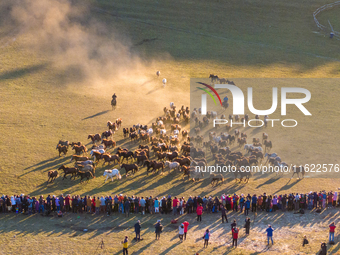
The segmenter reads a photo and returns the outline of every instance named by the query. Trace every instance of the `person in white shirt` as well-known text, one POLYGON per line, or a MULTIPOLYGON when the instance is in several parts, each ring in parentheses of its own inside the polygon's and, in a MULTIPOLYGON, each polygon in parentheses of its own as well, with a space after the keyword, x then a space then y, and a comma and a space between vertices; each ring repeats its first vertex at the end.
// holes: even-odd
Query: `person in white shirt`
POLYGON ((184 229, 184 224, 181 224, 179 227, 179 238, 181 242, 183 241, 184 229))

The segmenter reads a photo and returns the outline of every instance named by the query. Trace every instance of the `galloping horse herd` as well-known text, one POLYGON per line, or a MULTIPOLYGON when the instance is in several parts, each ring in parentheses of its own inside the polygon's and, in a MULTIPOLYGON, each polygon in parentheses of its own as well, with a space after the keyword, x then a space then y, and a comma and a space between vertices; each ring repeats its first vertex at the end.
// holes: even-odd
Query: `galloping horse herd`
MULTIPOLYGON (((69 175, 73 178, 80 177, 81 182, 85 179, 96 178, 95 169, 101 164, 114 165, 118 164, 120 169, 105 170, 103 175, 109 178, 121 179, 121 172, 124 168, 126 177, 131 173, 133 175, 145 167, 147 174, 157 172, 163 173, 167 169, 169 174, 172 169, 178 173, 182 172, 183 180, 185 176, 195 181, 204 176, 203 171, 197 174, 197 167, 203 168, 208 165, 207 155, 212 154, 209 162, 214 161, 215 165, 233 167, 235 180, 240 176, 239 181, 248 182, 251 172, 241 170, 251 166, 268 164, 272 166, 281 167, 287 166, 276 153, 268 154, 272 147, 272 143, 268 138, 268 134, 262 132, 262 140, 254 137, 251 144, 247 143, 247 134, 237 129, 232 130, 228 124, 222 127, 217 125, 209 130, 209 122, 218 116, 216 112, 207 112, 207 116, 202 116, 199 109, 195 109, 190 113, 189 107, 182 106, 178 110, 174 103, 170 103, 170 107, 163 107, 164 115, 158 117, 154 123, 150 126, 138 124, 122 128, 122 119, 118 118, 115 122, 108 121, 106 125, 108 129, 100 134, 89 134, 87 138, 92 140, 92 146, 89 153, 87 147, 80 142, 59 141, 56 148, 59 152, 59 156, 67 154, 70 148, 75 151, 70 161, 75 161, 74 165, 70 167, 63 165, 56 170, 48 172, 48 181, 53 182, 59 175, 58 169, 63 171, 63 180, 69 175), (114 134, 122 129, 124 140, 129 139, 130 147, 139 146, 134 150, 120 147, 116 148, 116 143, 113 139, 114 134), (181 124, 188 125, 191 118, 194 122, 190 132, 182 128, 181 124), (209 139, 204 141, 203 131, 209 139), (238 145, 230 149, 237 141, 238 145), (263 158, 267 158, 264 164, 262 162, 263 158), (242 147, 244 152, 240 151, 242 147)), ((224 175, 211 173, 209 177, 212 185, 217 185, 219 181, 224 181, 224 175)), ((241 120, 247 120, 249 115, 242 117, 229 115, 229 119, 241 120)), ((304 175, 304 167, 295 167, 295 173, 304 175)), ((211 75, 212 82, 216 81, 217 76, 211 75)), ((225 115, 221 115, 221 119, 225 119, 225 115)), ((259 120, 259 115, 254 117, 259 120)))

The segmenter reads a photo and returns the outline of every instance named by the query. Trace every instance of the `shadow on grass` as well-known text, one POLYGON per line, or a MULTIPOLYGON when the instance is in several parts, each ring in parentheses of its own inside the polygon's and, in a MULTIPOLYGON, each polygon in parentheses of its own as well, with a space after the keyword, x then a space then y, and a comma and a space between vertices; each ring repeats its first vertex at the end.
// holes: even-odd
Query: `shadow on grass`
POLYGON ((110 110, 107 110, 100 112, 90 116, 84 118, 81 120, 85 120, 93 118, 107 113, 111 111, 110 110))
POLYGON ((33 169, 24 173, 17 177, 20 178, 33 172, 40 171, 47 171, 52 169, 56 170, 57 168, 63 164, 68 164, 71 157, 72 156, 62 157, 57 156, 50 159, 42 161, 36 164, 26 168, 23 170, 27 170, 33 168, 33 169))
POLYGON ((151 90, 147 93, 145 94, 147 95, 151 94, 161 89, 163 89, 163 86, 161 86, 155 89, 151 90))
POLYGON ((176 247, 176 246, 180 244, 180 242, 179 242, 177 243, 176 243, 169 247, 161 253, 160 254, 160 255, 164 255, 170 253, 168 252, 172 252, 170 251, 176 247))
POLYGON ((40 71, 40 70, 45 68, 47 66, 46 62, 45 64, 34 65, 29 67, 21 68, 13 69, 15 70, 5 72, 0 74, 0 80, 13 79, 17 78, 30 74, 40 71))

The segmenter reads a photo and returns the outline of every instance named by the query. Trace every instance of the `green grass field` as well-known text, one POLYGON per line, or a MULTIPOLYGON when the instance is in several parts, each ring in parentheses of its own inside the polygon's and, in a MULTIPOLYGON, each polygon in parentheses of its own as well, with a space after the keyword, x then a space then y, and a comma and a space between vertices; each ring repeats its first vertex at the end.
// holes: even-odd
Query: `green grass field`
MULTIPOLYGON (((322 78, 323 91, 316 80, 293 80, 312 91, 312 98, 307 108, 313 113, 313 120, 302 118, 300 112, 292 109, 292 117, 302 119, 301 124, 294 131, 281 128, 266 130, 274 144, 273 150, 282 155, 287 162, 295 164, 312 163, 337 163, 339 111, 337 106, 338 80, 329 78, 338 78, 340 65, 339 42, 312 32, 317 30, 312 13, 327 1, 288 1, 284 2, 260 1, 186 1, 181 3, 170 1, 89 1, 71 5, 63 1, 52 6, 45 1, 33 2, 27 0, 20 4, 0 3, 0 124, 1 128, 0 151, 2 158, 0 166, 1 192, 5 194, 56 195, 60 194, 101 195, 116 194, 164 196, 168 194, 187 197, 191 195, 219 195, 223 193, 283 193, 316 190, 337 190, 338 178, 306 178, 302 180, 275 178, 254 178, 247 184, 235 183, 230 177, 225 184, 212 187, 207 180, 196 182, 183 181, 180 173, 147 176, 144 167, 135 175, 104 183, 103 171, 113 166, 96 168, 96 178, 80 185, 79 180, 62 180, 59 176, 53 184, 47 184, 47 172, 65 164, 69 165, 71 153, 59 158, 55 146, 59 140, 80 141, 90 147, 87 134, 105 132, 107 121, 123 118, 123 128, 139 123, 150 124, 163 114, 162 108, 174 101, 177 106, 190 105, 190 78, 206 78, 211 73, 237 81, 243 89, 248 86, 245 78, 322 78), (116 111, 111 111, 110 100, 113 93, 118 94, 118 105, 116 111), (169 81, 164 89, 161 80, 164 76, 169 81), (155 75, 156 70, 161 70, 161 78, 155 75)), ((279 214, 269 215, 269 220, 265 220, 266 214, 260 214, 251 237, 244 239, 244 246, 232 251, 226 241, 230 233, 219 224, 217 216, 208 216, 206 226, 196 225, 192 217, 185 216, 192 224, 193 235, 186 244, 177 244, 177 229, 167 225, 163 240, 171 240, 160 245, 153 241, 153 224, 158 217, 144 216, 145 240, 130 247, 133 254, 192 254, 201 249, 200 236, 205 227, 213 228, 221 239, 214 237, 209 249, 201 253, 257 254, 262 251, 272 254, 314 254, 327 234, 327 228, 321 223, 337 219, 338 211, 328 210, 319 215, 309 214, 302 220, 279 214), (266 224, 275 222, 279 225, 277 244, 268 251, 264 250, 261 235, 266 224), (298 243, 306 232, 315 242, 303 251, 298 243), (261 245, 254 247, 254 243, 259 241, 261 245)), ((126 234, 132 235, 133 218, 127 221, 122 217, 107 218, 87 216, 80 219, 68 215, 64 219, 1 215, 0 230, 3 237, 1 244, 11 243, 1 254, 28 253, 46 254, 45 248, 52 254, 86 254, 94 251, 101 239, 105 239, 106 249, 101 254, 119 254, 121 247, 120 242, 126 234), (65 251, 53 242, 61 243, 71 248, 65 251), (87 233, 80 232, 85 227, 92 230, 87 233)), ((336 9, 320 14, 319 21, 325 23, 329 19, 336 30, 338 17, 336 9)), ((118 146, 134 149, 137 145, 124 138, 120 129, 113 137, 118 146)), ((254 92, 257 97, 270 94, 270 84, 263 87, 260 79, 254 92)), ((268 108, 270 103, 260 100, 255 103, 260 108, 268 108)), ((264 131, 258 130, 250 135, 256 137, 264 131)), ((164 218, 164 224, 168 225, 170 217, 164 218)), ((243 216, 233 216, 243 222, 243 216)), ((334 255, 339 248, 332 247, 334 255)), ((278 79, 276 86, 281 87, 278 79)))

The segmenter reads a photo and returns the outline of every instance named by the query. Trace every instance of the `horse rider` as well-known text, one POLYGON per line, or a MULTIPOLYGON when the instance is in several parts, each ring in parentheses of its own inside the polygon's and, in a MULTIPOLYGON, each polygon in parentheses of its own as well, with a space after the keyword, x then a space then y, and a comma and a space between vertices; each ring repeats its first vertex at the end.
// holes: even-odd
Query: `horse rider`
POLYGON ((223 100, 223 102, 227 102, 226 103, 228 102, 228 97, 226 95, 223 100))
POLYGON ((117 97, 115 93, 112 95, 112 99, 116 99, 117 97))

